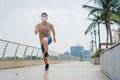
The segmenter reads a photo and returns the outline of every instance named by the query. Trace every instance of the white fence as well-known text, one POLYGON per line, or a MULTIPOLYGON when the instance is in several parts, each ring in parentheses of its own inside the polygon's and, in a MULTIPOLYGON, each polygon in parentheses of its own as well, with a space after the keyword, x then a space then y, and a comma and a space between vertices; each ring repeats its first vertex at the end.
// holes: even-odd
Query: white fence
POLYGON ((108 49, 101 53, 100 58, 100 62, 102 71, 112 80, 120 80, 120 42, 117 43, 108 49))

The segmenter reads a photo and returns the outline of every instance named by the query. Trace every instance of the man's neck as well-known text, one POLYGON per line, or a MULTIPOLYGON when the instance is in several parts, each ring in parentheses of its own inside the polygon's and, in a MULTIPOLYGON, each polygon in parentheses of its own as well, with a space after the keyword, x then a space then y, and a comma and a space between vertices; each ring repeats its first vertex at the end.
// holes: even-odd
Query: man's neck
POLYGON ((47 24, 47 21, 43 21, 45 22, 42 22, 42 24, 47 24))

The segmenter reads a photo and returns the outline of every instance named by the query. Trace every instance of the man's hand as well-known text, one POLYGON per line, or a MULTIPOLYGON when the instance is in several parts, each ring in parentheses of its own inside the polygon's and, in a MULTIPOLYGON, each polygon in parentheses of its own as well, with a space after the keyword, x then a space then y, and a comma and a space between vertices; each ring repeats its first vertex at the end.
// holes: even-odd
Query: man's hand
POLYGON ((35 34, 36 35, 37 35, 40 29, 41 28, 37 25, 34 32, 35 34))
POLYGON ((53 39, 54 43, 56 43, 56 39, 54 37, 53 39))
POLYGON ((35 36, 38 32, 35 30, 35 32, 34 30, 35 36))

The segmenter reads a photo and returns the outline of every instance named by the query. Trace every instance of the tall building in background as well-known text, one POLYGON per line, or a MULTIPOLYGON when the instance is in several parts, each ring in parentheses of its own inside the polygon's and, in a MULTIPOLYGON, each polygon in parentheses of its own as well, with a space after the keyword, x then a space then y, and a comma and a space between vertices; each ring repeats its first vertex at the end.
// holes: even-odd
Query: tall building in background
POLYGON ((82 58, 83 56, 84 51, 84 47, 82 46, 73 46, 70 48, 71 56, 79 57, 82 58))
POLYGON ((90 60, 91 58, 91 54, 90 50, 84 50, 84 47, 82 46, 73 46, 70 48, 71 56, 78 57, 81 59, 79 60, 90 60))
POLYGON ((84 59, 90 60, 91 58, 91 51, 89 50, 84 50, 84 59))

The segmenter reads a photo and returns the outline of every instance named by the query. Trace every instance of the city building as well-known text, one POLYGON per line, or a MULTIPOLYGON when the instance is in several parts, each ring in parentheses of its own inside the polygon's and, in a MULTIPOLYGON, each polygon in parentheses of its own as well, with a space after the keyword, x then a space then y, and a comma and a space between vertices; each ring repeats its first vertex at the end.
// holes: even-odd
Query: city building
POLYGON ((82 46, 73 46, 70 48, 71 56, 79 57, 82 58, 83 56, 84 51, 84 47, 82 46))
MULTIPOLYGON (((91 58, 91 54, 90 50, 84 50, 84 47, 82 46, 71 46, 70 50, 71 56, 78 57, 81 59, 79 60, 90 60, 91 58)), ((67 54, 67 53, 66 52, 66 54, 67 54)))
POLYGON ((90 60, 91 58, 91 51, 89 50, 84 50, 84 59, 86 60, 90 60))
POLYGON ((64 52, 65 55, 70 55, 70 53, 68 52, 64 52))

